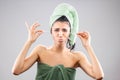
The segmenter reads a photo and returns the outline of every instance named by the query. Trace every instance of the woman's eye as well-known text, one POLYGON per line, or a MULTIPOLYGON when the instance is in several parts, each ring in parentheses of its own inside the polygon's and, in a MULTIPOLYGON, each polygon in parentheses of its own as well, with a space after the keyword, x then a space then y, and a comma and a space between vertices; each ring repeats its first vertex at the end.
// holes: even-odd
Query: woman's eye
POLYGON ((53 30, 57 32, 60 30, 58 29, 53 30))
POLYGON ((61 31, 66 32, 67 32, 67 29, 64 29, 61 31))

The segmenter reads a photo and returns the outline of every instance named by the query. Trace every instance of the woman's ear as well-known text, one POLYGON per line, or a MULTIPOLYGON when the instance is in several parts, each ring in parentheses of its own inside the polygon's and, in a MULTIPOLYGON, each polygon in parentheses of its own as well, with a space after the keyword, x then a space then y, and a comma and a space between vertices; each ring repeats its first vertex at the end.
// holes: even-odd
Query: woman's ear
POLYGON ((52 35, 52 28, 51 26, 50 32, 52 35))

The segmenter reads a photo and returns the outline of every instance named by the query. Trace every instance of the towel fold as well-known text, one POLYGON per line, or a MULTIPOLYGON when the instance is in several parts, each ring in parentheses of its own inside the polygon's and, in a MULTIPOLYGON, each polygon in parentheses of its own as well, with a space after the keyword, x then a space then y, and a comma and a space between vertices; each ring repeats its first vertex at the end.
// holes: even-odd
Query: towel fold
POLYGON ((59 65, 53 66, 54 67, 47 65, 49 64, 41 63, 38 62, 37 67, 37 72, 36 79, 34 80, 75 80, 75 77, 76 69, 72 68, 64 67, 63 65, 59 65))

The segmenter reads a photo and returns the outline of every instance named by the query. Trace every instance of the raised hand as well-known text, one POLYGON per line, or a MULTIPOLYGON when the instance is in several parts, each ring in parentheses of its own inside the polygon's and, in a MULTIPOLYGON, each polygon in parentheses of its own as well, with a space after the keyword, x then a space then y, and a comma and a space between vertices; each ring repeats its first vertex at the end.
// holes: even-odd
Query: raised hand
POLYGON ((37 22, 35 23, 30 27, 27 22, 25 22, 28 32, 29 32, 28 41, 32 42, 32 43, 36 41, 36 40, 43 32, 43 30, 36 30, 37 27, 41 25, 37 22))
POLYGON ((82 32, 78 32, 77 35, 81 40, 84 47, 88 46, 89 44, 90 46, 90 36, 89 32, 84 32, 86 31, 82 32))

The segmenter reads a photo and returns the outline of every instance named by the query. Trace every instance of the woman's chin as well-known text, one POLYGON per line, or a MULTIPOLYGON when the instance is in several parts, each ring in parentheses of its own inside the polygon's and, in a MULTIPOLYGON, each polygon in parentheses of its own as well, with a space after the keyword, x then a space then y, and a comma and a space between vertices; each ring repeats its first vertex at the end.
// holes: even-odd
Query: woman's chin
POLYGON ((65 45, 65 42, 63 41, 59 41, 58 44, 61 45, 65 45))

